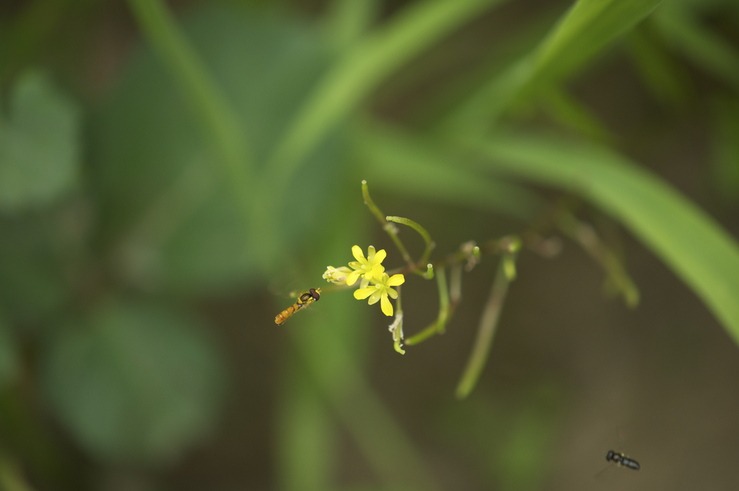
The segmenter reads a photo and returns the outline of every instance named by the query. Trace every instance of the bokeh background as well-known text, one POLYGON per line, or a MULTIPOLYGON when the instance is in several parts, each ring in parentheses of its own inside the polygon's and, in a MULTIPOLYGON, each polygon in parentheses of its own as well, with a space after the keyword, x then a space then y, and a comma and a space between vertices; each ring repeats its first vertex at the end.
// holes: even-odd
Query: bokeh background
MULTIPOLYGON (((739 489, 739 393, 738 318, 733 300, 739 286, 739 4, 731 0, 493 1, 195 1, 5 0, 0 12, 0 490, 614 490, 739 489), (349 262, 352 244, 387 249, 389 267, 402 266, 401 256, 362 203, 360 180, 365 179, 383 213, 410 217, 428 228, 436 243, 435 260, 473 239, 480 242, 537 228, 555 254, 523 248, 487 364, 472 395, 459 401, 454 392, 472 347, 498 259, 488 254, 464 277, 462 301, 442 334, 397 355, 380 310, 354 300, 349 291, 334 291, 278 329, 273 316, 293 301, 288 292, 322 285, 322 270, 349 262), (639 290, 640 303, 633 309, 608 285, 623 268, 639 290), (623 451, 643 465, 638 473, 605 463, 608 449, 623 451), (579 227, 557 227, 550 217, 564 211, 579 227), (615 260, 604 269, 600 252, 615 260)), ((406 334, 417 332, 437 317, 438 301, 434 282, 411 276, 402 290, 406 334)), ((424 246, 409 228, 400 234, 416 256, 424 246)))

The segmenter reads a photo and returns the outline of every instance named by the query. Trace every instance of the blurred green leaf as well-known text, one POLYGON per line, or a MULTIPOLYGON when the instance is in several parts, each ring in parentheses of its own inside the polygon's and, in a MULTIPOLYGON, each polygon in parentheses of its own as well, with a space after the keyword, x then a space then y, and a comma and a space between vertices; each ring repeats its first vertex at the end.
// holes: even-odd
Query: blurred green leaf
POLYGON ((533 60, 533 77, 529 82, 546 86, 562 80, 579 69, 627 31, 631 29, 658 6, 663 0, 579 0, 572 8, 537 50, 533 60))
POLYGON ((604 51, 616 40, 653 11, 663 0, 579 0, 562 18, 545 39, 527 56, 521 58, 508 69, 492 79, 470 95, 465 103, 460 105, 447 123, 451 127, 468 133, 472 128, 480 134, 506 109, 519 102, 537 96, 540 90, 545 90, 571 76, 604 51))
POLYGON ((303 105, 271 158, 276 178, 283 179, 301 164, 299 157, 310 150, 322 140, 325 135, 345 118, 375 89, 394 71, 447 34, 483 10, 504 0, 459 0, 452 2, 444 0, 413 3, 380 28, 370 33, 352 46, 332 68, 303 105))
POLYGON ((371 185, 394 191, 406 196, 410 195, 436 202, 441 201, 497 212, 522 220, 530 220, 544 207, 539 196, 518 185, 501 179, 487 179, 478 172, 454 164, 466 158, 463 154, 441 149, 437 143, 419 138, 415 139, 398 128, 391 129, 369 124, 363 126, 363 130, 356 139, 357 156, 367 162, 363 175, 371 185))
POLYGON ((489 159, 484 165, 488 169, 580 194, 622 222, 689 285, 723 324, 735 341, 739 343, 739 304, 736 300, 736 293, 739 289, 739 249, 735 240, 707 215, 678 193, 657 178, 609 150, 583 143, 574 143, 547 137, 505 135, 486 141, 471 139, 467 144, 489 159))
POLYGON ((679 8, 668 8, 655 17, 655 24, 668 44, 680 55, 688 58, 693 63, 719 78, 732 87, 735 91, 739 91, 739 52, 734 45, 722 38, 707 26, 701 24, 700 19, 679 8))
MULTIPOLYGON (((247 218, 231 183, 227 180, 197 117, 170 72, 147 47, 137 52, 123 74, 122 82, 110 95, 95 123, 96 161, 101 164, 92 169, 102 210, 103 241, 121 253, 119 268, 142 283, 162 285, 182 291, 200 291, 214 287, 223 287, 255 279, 263 265, 257 246, 274 256, 280 246, 300 247, 321 230, 322 210, 331 201, 331 189, 344 171, 340 161, 341 129, 332 134, 306 158, 307 165, 282 183, 260 178, 241 192, 254 203, 247 218), (286 187, 290 192, 278 202, 270 191, 286 187), (252 237, 258 220, 269 233, 252 237), (249 197, 250 188, 260 193, 249 197)), ((239 120, 252 146, 252 155, 263 172, 264 161, 331 58, 320 34, 306 25, 259 10, 213 7, 193 12, 181 22, 188 39, 239 120)))
POLYGON ((45 393, 59 420, 97 460, 122 460, 139 463, 160 463, 177 457, 186 447, 207 434, 213 425, 222 394, 222 367, 200 324, 180 312, 138 304, 112 304, 104 307, 87 318, 60 329, 50 343, 43 359, 42 378, 45 393))
POLYGON ((655 39, 651 31, 637 30, 629 39, 629 53, 637 71, 646 88, 650 90, 652 96, 660 102, 674 106, 684 105, 687 100, 692 96, 693 89, 687 67, 668 52, 662 41, 655 39))
POLYGON ((373 0, 333 0, 326 19, 326 29, 329 39, 333 43, 337 50, 343 50, 350 49, 354 42, 361 39, 361 35, 369 29, 372 23, 376 21, 379 13, 380 4, 373 0))
POLYGON ((589 139, 605 143, 612 141, 613 137, 611 133, 600 119, 585 106, 567 94, 565 90, 553 88, 552 90, 547 91, 543 102, 546 111, 549 116, 564 127, 589 139))
POLYGON ((48 79, 40 73, 32 72, 24 75, 18 80, 10 96, 8 115, 0 118, 0 211, 16 211, 45 205, 57 199, 77 184, 79 161, 78 134, 79 126, 77 109, 73 103, 56 89, 48 79))
POLYGON ((9 327, 0 317, 0 391, 15 379, 18 369, 18 357, 14 340, 9 327))

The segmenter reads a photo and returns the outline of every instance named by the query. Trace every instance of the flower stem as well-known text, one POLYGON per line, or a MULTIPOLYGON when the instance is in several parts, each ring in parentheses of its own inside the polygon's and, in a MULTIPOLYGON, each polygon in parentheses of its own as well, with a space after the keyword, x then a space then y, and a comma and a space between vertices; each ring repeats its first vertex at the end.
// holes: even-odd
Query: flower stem
POLYGON ((424 251, 418 263, 420 265, 424 265, 428 262, 431 252, 435 246, 435 244, 431 238, 430 235, 426 229, 416 222, 408 218, 396 216, 386 216, 385 219, 389 222, 399 223, 407 226, 411 228, 419 234, 423 238, 425 245, 424 251))
POLYGON ((439 310, 437 318, 434 322, 415 335, 406 340, 406 345, 416 345, 435 335, 444 333, 447 321, 448 321, 450 312, 450 300, 445 271, 443 268, 439 268, 436 273, 439 298, 439 310))
POLYGON ((638 288, 629 275, 618 257, 598 236, 591 226, 578 220, 571 212, 560 212, 556 218, 556 227, 571 239, 579 244, 604 270, 610 283, 623 297, 624 301, 628 307, 633 308, 639 304, 639 292, 638 288))
POLYGON ((456 396, 461 399, 467 397, 474 388, 485 365, 488 357, 505 298, 511 281, 508 271, 510 260, 515 259, 515 252, 506 255, 511 258, 507 262, 505 256, 500 263, 484 310, 479 324, 477 336, 472 352, 456 390, 456 396))
POLYGON ((415 269, 415 265, 407 249, 398 235, 397 228, 392 223, 388 223, 384 215, 373 201, 369 193, 368 185, 366 180, 362 180, 361 186, 364 202, 374 216, 375 216, 396 246, 401 253, 406 263, 413 269, 415 269))

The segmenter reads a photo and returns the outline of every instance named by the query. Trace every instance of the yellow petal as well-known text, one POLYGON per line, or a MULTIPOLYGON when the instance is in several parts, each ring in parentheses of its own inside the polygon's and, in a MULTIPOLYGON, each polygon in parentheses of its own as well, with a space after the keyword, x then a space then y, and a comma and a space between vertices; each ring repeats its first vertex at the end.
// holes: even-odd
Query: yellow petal
POLYGON ((392 304, 385 294, 384 296, 383 294, 381 301, 381 309, 383 313, 387 316, 392 316, 393 314, 393 308, 392 304))
POLYGON ((368 301, 368 305, 372 305, 376 303, 382 298, 384 298, 383 294, 382 296, 378 291, 376 291, 369 297, 368 301))
POLYGON ((398 298, 398 293, 395 289, 389 288, 387 288, 387 293, 391 298, 396 299, 398 298))
POLYGON ((355 258, 356 259, 361 263, 367 262, 366 261, 362 250, 358 245, 354 245, 353 247, 352 245, 352 253, 355 258))
POLYGON ((375 253, 373 259, 372 259, 374 263, 379 264, 383 262, 387 255, 386 251, 383 248, 375 253))
POLYGON ((360 275, 360 271, 353 271, 347 275, 346 280, 345 280, 347 285, 350 286, 354 285, 358 279, 360 275))
POLYGON ((389 278, 386 284, 390 286, 398 286, 404 283, 405 282, 405 278, 403 274, 395 274, 389 278))
POLYGON ((369 287, 367 288, 360 288, 354 291, 353 295, 355 299, 360 300, 366 299, 368 297, 377 290, 373 287, 369 287))

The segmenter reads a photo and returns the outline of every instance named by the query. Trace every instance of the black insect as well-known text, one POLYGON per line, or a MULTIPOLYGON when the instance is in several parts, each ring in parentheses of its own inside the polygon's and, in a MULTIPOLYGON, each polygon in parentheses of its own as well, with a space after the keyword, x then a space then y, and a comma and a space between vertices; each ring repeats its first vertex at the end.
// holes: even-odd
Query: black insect
POLYGON ((640 470, 640 464, 635 460, 627 456, 622 453, 611 450, 609 450, 606 455, 606 460, 628 468, 634 470, 640 470))

